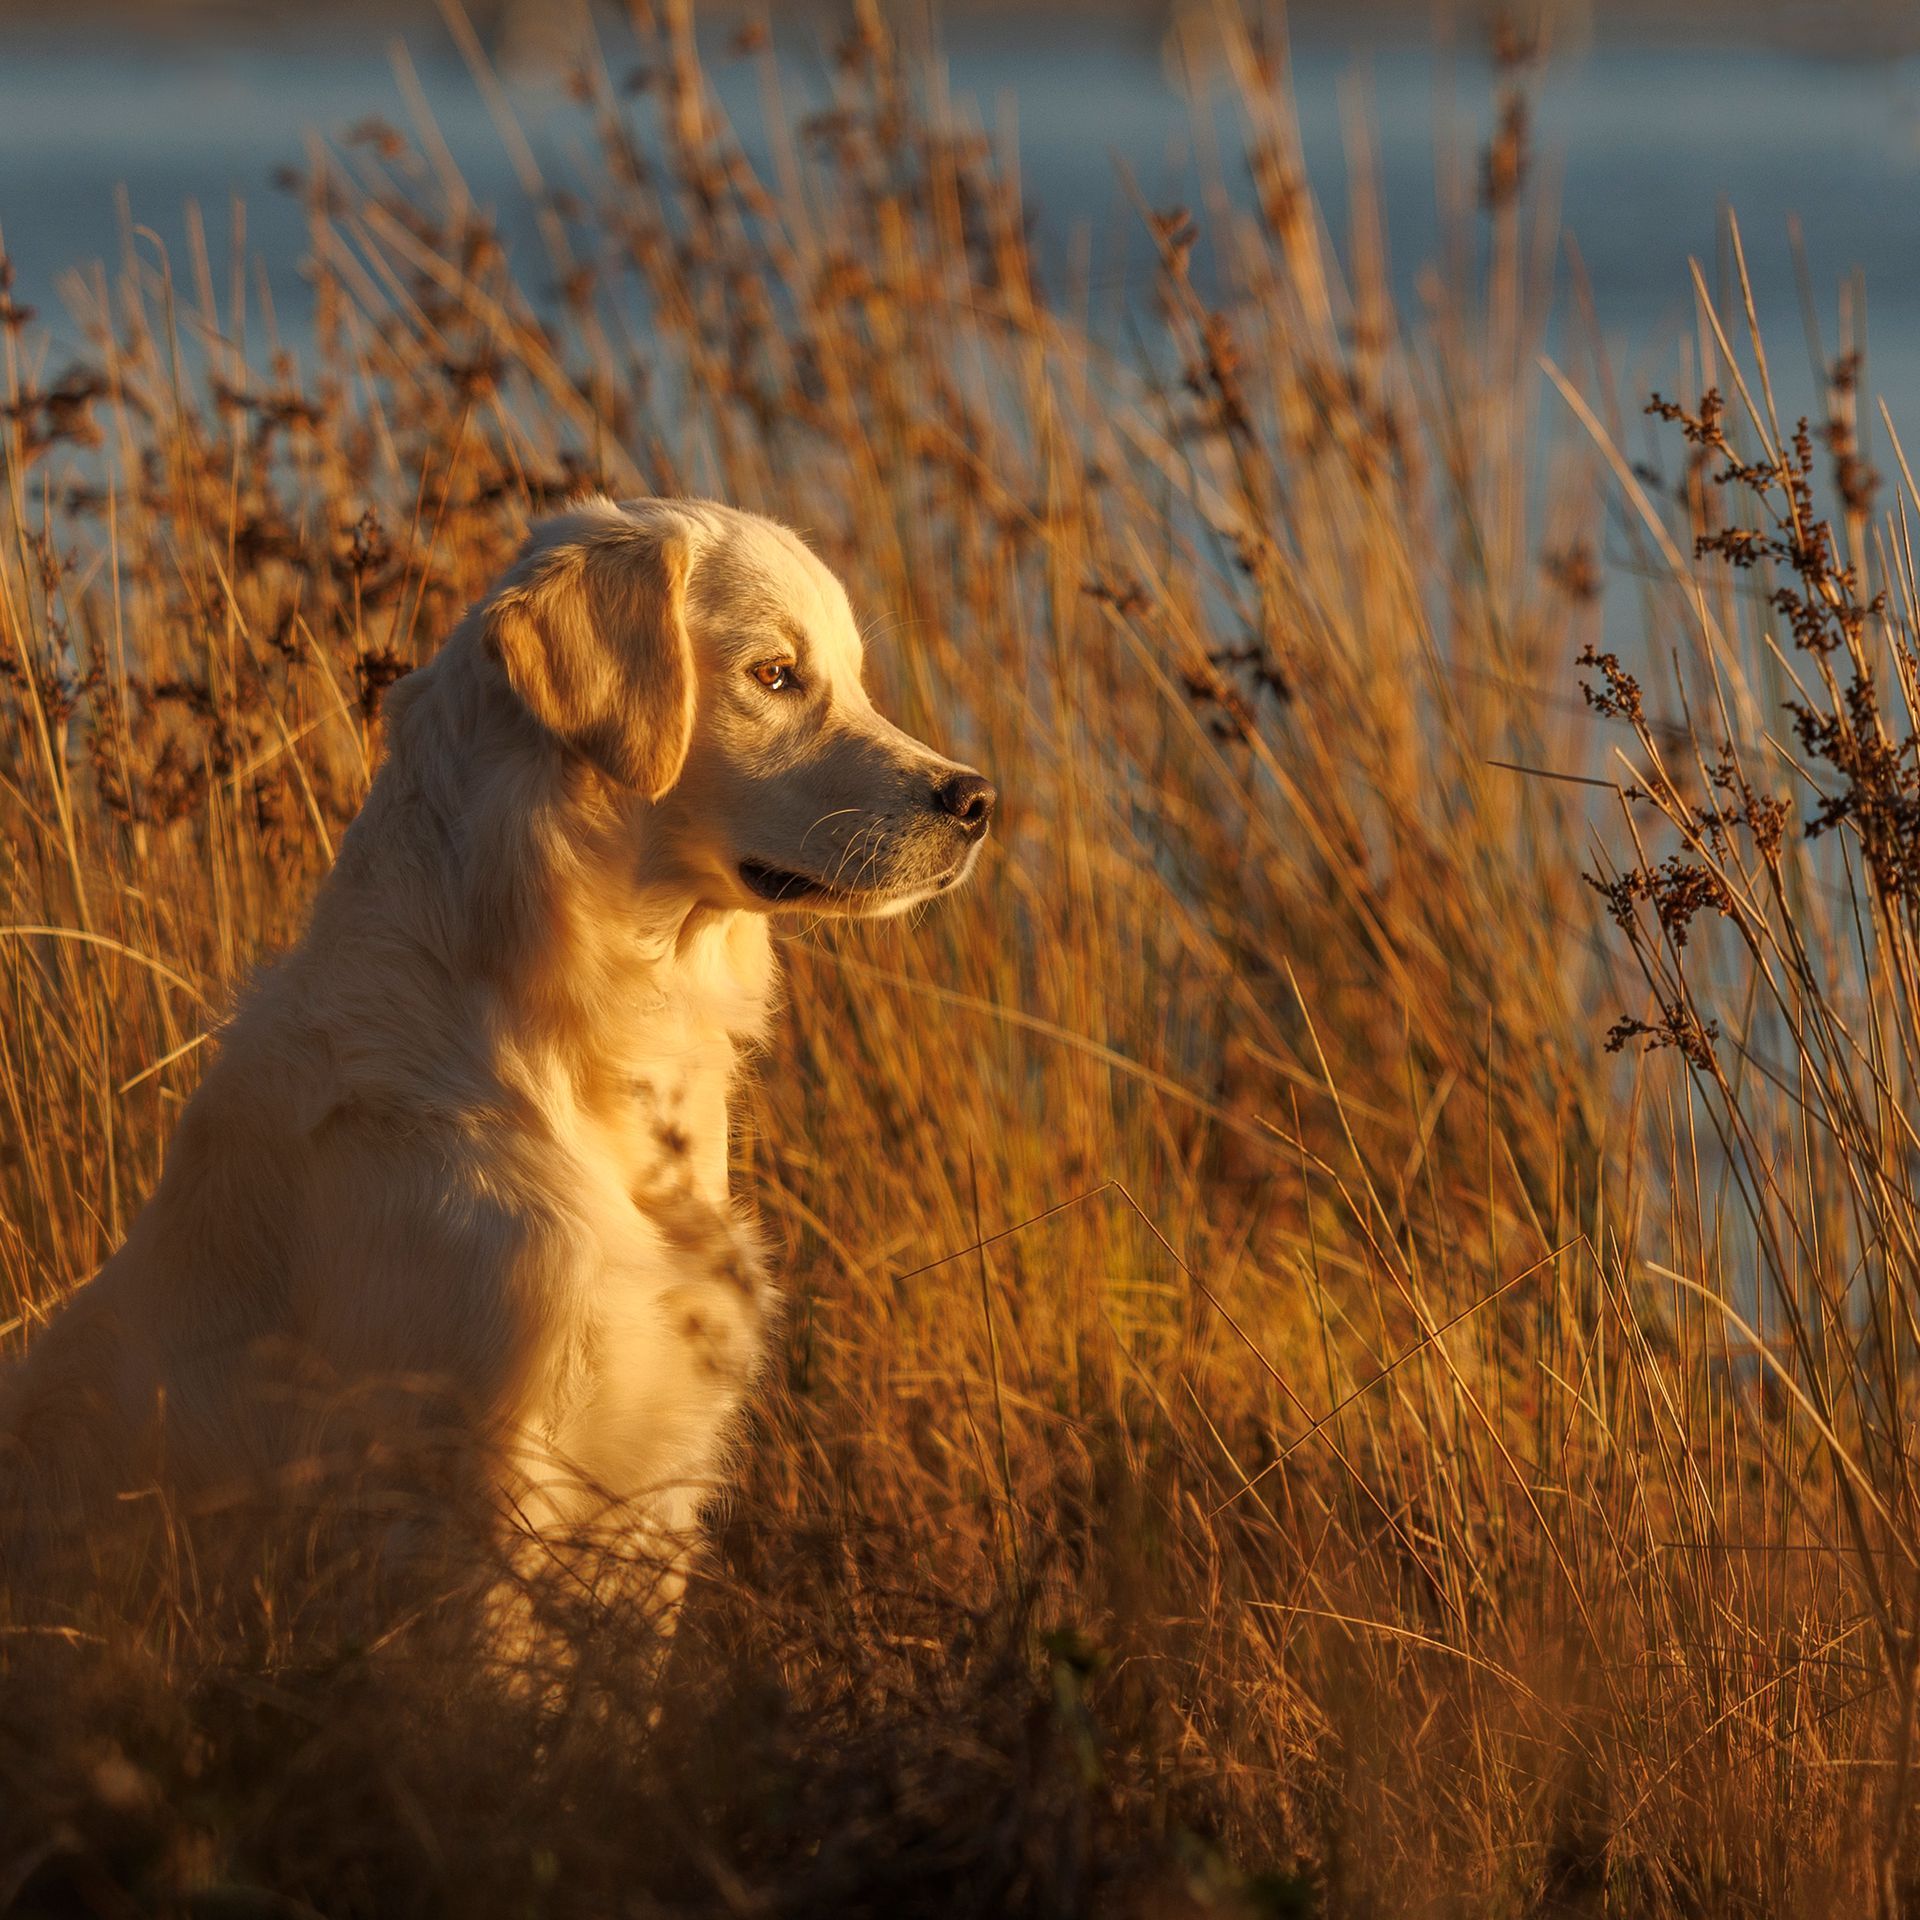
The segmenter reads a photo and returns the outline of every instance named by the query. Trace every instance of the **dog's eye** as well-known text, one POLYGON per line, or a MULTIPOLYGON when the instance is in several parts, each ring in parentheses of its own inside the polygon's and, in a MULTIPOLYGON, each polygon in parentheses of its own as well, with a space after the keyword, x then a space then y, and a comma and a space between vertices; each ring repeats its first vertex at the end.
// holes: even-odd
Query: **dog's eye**
POLYGON ((768 661, 756 665, 750 669, 751 676, 766 690, 777 693, 797 691, 801 685, 790 661, 768 661))

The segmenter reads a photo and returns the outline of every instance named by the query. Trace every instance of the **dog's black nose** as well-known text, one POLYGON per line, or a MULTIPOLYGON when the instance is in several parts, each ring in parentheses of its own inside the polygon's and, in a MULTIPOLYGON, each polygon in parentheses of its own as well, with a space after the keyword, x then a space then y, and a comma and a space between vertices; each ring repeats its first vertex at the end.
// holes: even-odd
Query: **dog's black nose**
POLYGON ((971 771, 963 771, 950 776, 936 786, 933 796, 936 806, 974 836, 984 833, 997 803, 997 791, 986 779, 971 771))

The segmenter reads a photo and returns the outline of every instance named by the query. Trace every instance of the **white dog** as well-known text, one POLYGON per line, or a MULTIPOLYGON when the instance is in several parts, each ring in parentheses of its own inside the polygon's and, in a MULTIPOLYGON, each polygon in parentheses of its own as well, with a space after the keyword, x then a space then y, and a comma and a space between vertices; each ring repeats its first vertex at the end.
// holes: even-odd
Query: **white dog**
POLYGON ((0 1446, 62 1510, 156 1483, 188 1497, 293 1469, 330 1443, 344 1401, 402 1426, 458 1433, 493 1500, 539 1537, 613 1524, 668 1563, 668 1598, 764 1343, 771 1296, 757 1249, 728 1198, 729 1091, 741 1050, 763 1037, 775 988, 769 913, 891 915, 960 885, 975 863, 996 799, 987 782, 884 721, 861 686, 862 647, 843 587, 794 534, 763 519, 705 502, 592 500, 538 527, 514 566, 426 666, 394 690, 388 755, 297 946, 252 988, 179 1124, 160 1183, 120 1250, 55 1316, 0 1393, 0 1446))

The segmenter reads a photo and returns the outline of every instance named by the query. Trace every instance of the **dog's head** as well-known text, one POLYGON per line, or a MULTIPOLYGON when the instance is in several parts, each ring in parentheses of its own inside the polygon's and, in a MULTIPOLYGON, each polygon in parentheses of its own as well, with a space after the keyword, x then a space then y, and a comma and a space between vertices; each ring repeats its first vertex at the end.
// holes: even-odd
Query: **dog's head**
POLYGON ((862 644, 843 586, 794 533, 762 518, 702 501, 592 501, 542 524, 483 611, 484 644, 540 727, 645 807, 647 865, 713 906, 883 917, 957 886, 973 868, 997 799, 986 779, 909 736, 878 714, 862 683, 862 644))

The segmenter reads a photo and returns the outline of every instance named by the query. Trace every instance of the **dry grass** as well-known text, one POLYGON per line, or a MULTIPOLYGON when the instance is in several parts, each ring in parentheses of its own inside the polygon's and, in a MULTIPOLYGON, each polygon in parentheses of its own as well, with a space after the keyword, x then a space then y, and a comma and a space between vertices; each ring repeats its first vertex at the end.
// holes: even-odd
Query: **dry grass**
POLYGON ((805 932, 786 943, 792 1000, 739 1169, 785 1249, 794 1309, 750 1457, 652 1715, 642 1635, 602 1622, 563 1685, 501 1696, 429 1618, 359 1646, 269 1604, 205 1605, 194 1562, 0 1635, 0 1909, 39 1913, 1845 1914, 1910 1911, 1919 1555, 1913 1438, 1919 795, 1911 480, 1877 506, 1836 384, 1829 461, 1773 420, 1754 338, 1736 356, 1707 307, 1665 483, 1635 473, 1600 371, 1540 378, 1554 227, 1530 197, 1522 117, 1507 113, 1413 322, 1397 312, 1363 167, 1338 248, 1303 179, 1278 44, 1214 25, 1235 98, 1202 145, 1258 191, 1139 221, 1158 290, 1122 330, 1088 324, 1082 288, 1041 285, 1013 178, 867 11, 841 48, 835 112, 795 126, 765 65, 774 166, 758 178, 720 121, 683 31, 662 29, 640 94, 581 75, 591 152, 568 196, 528 179, 549 256, 520 280, 427 130, 363 134, 310 164, 314 348, 282 358, 243 270, 139 256, 86 284, 90 364, 62 374, 9 317, 0 598, 0 1314, 15 1342, 120 1236, 247 968, 291 936, 379 752, 378 700, 500 565, 529 515, 578 484, 718 494, 800 524, 876 618, 878 671, 898 715, 997 775, 1007 822, 972 893, 913 928, 805 932), (1644 579, 1631 657, 1609 662, 1599 599, 1607 541, 1644 579))

